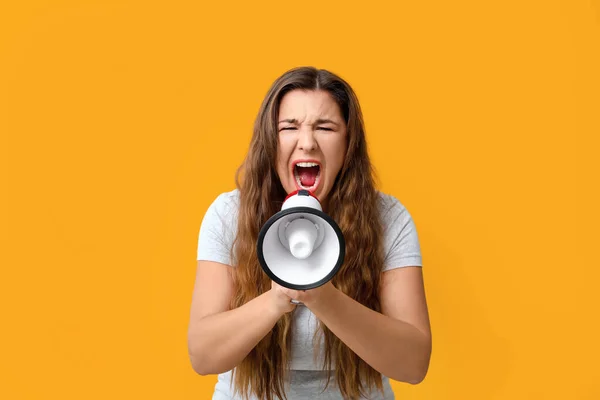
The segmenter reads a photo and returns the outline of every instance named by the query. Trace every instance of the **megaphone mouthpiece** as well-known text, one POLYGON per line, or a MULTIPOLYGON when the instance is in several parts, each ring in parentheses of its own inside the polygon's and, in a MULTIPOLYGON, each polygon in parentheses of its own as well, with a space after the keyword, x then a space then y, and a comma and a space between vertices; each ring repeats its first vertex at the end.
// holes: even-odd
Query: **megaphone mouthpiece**
POLYGON ((295 258, 300 259, 306 259, 312 254, 317 237, 317 227, 309 220, 301 217, 290 222, 287 226, 285 231, 289 246, 290 251, 295 258))

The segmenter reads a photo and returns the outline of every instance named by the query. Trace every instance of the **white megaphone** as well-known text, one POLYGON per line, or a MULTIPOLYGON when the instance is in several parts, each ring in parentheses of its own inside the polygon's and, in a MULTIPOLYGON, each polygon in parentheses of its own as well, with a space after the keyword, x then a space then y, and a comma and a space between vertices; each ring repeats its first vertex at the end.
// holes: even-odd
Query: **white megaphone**
POLYGON ((297 290, 306 290, 318 287, 328 282, 337 272, 343 263, 345 254, 345 241, 340 228, 332 218, 323 212, 319 200, 307 190, 299 190, 288 195, 284 201, 281 210, 270 218, 261 229, 258 239, 257 248, 257 254, 261 267, 270 278, 281 286, 297 290))

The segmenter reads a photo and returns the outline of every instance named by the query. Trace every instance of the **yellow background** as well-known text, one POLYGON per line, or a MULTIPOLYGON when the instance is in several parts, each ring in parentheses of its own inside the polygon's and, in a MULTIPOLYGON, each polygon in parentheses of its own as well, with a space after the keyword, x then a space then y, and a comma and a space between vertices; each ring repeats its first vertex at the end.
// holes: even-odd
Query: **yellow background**
POLYGON ((350 4, 315 1, 242 3, 222 2, 58 1, 4 1, 0 6, 1 251, 0 256, 0 399, 209 399, 217 378, 196 376, 188 362, 186 333, 195 266, 197 232, 206 208, 220 192, 233 189, 233 175, 246 150, 255 113, 272 80, 289 68, 308 64, 338 72, 353 85, 363 106, 370 150, 381 181, 380 189, 399 198, 414 216, 421 242, 434 341, 430 372, 422 385, 392 384, 399 399, 600 399, 598 305, 599 233, 598 156, 600 72, 600 6, 598 1, 433 1, 350 4))

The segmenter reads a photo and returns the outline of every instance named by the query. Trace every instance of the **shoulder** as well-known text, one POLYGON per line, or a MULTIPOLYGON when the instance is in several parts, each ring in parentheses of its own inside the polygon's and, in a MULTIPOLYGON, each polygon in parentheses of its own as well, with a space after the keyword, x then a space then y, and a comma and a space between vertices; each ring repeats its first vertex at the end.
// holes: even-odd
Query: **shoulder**
POLYGON ((240 198, 238 188, 230 191, 219 193, 216 197, 212 202, 209 207, 209 211, 218 215, 222 216, 226 216, 237 212, 237 210, 239 207, 239 198, 240 198))
POLYGON ((404 205, 395 196, 382 192, 378 192, 379 196, 378 209, 379 207, 379 213, 384 223, 384 227, 387 223, 397 220, 399 218, 410 218, 408 211, 404 205))
POLYGON ((216 226, 221 226, 223 231, 226 231, 234 228, 237 222, 239 203, 239 189, 234 189, 234 190, 218 194, 210 204, 204 215, 203 221, 203 225, 215 227, 216 226))
POLYGON ((198 241, 197 259, 217 262, 228 265, 232 265, 230 254, 230 250, 233 243, 237 226, 237 212, 239 200, 239 193, 235 190, 217 194, 206 211, 201 224, 198 241))
POLYGON ((385 270, 402 266, 417 265, 421 265, 420 245, 416 227, 411 214, 400 200, 394 196, 386 193, 379 192, 379 208, 383 230, 383 241, 385 257, 385 270))
POLYGON ((219 193, 221 194, 217 195, 213 203, 220 206, 229 207, 236 206, 239 204, 239 200, 240 196, 239 189, 236 188, 230 191, 219 193))

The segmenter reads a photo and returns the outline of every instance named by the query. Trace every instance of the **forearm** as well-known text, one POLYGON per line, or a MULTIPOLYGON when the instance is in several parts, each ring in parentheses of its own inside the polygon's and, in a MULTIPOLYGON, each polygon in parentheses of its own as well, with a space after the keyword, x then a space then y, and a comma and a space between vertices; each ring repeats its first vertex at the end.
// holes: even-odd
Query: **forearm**
POLYGON ((259 296, 238 308, 217 314, 207 316, 201 319, 191 326, 188 335, 190 360, 195 371, 202 375, 221 373, 230 370, 240 363, 243 359, 274 326, 281 316, 270 305, 270 291, 259 296))
POLYGON ((333 290, 328 295, 325 301, 309 308, 335 335, 368 364, 381 373, 395 380, 415 384, 420 382, 424 377, 428 368, 431 351, 431 340, 425 334, 409 323, 394 319, 372 310, 362 305, 338 290, 333 290))

